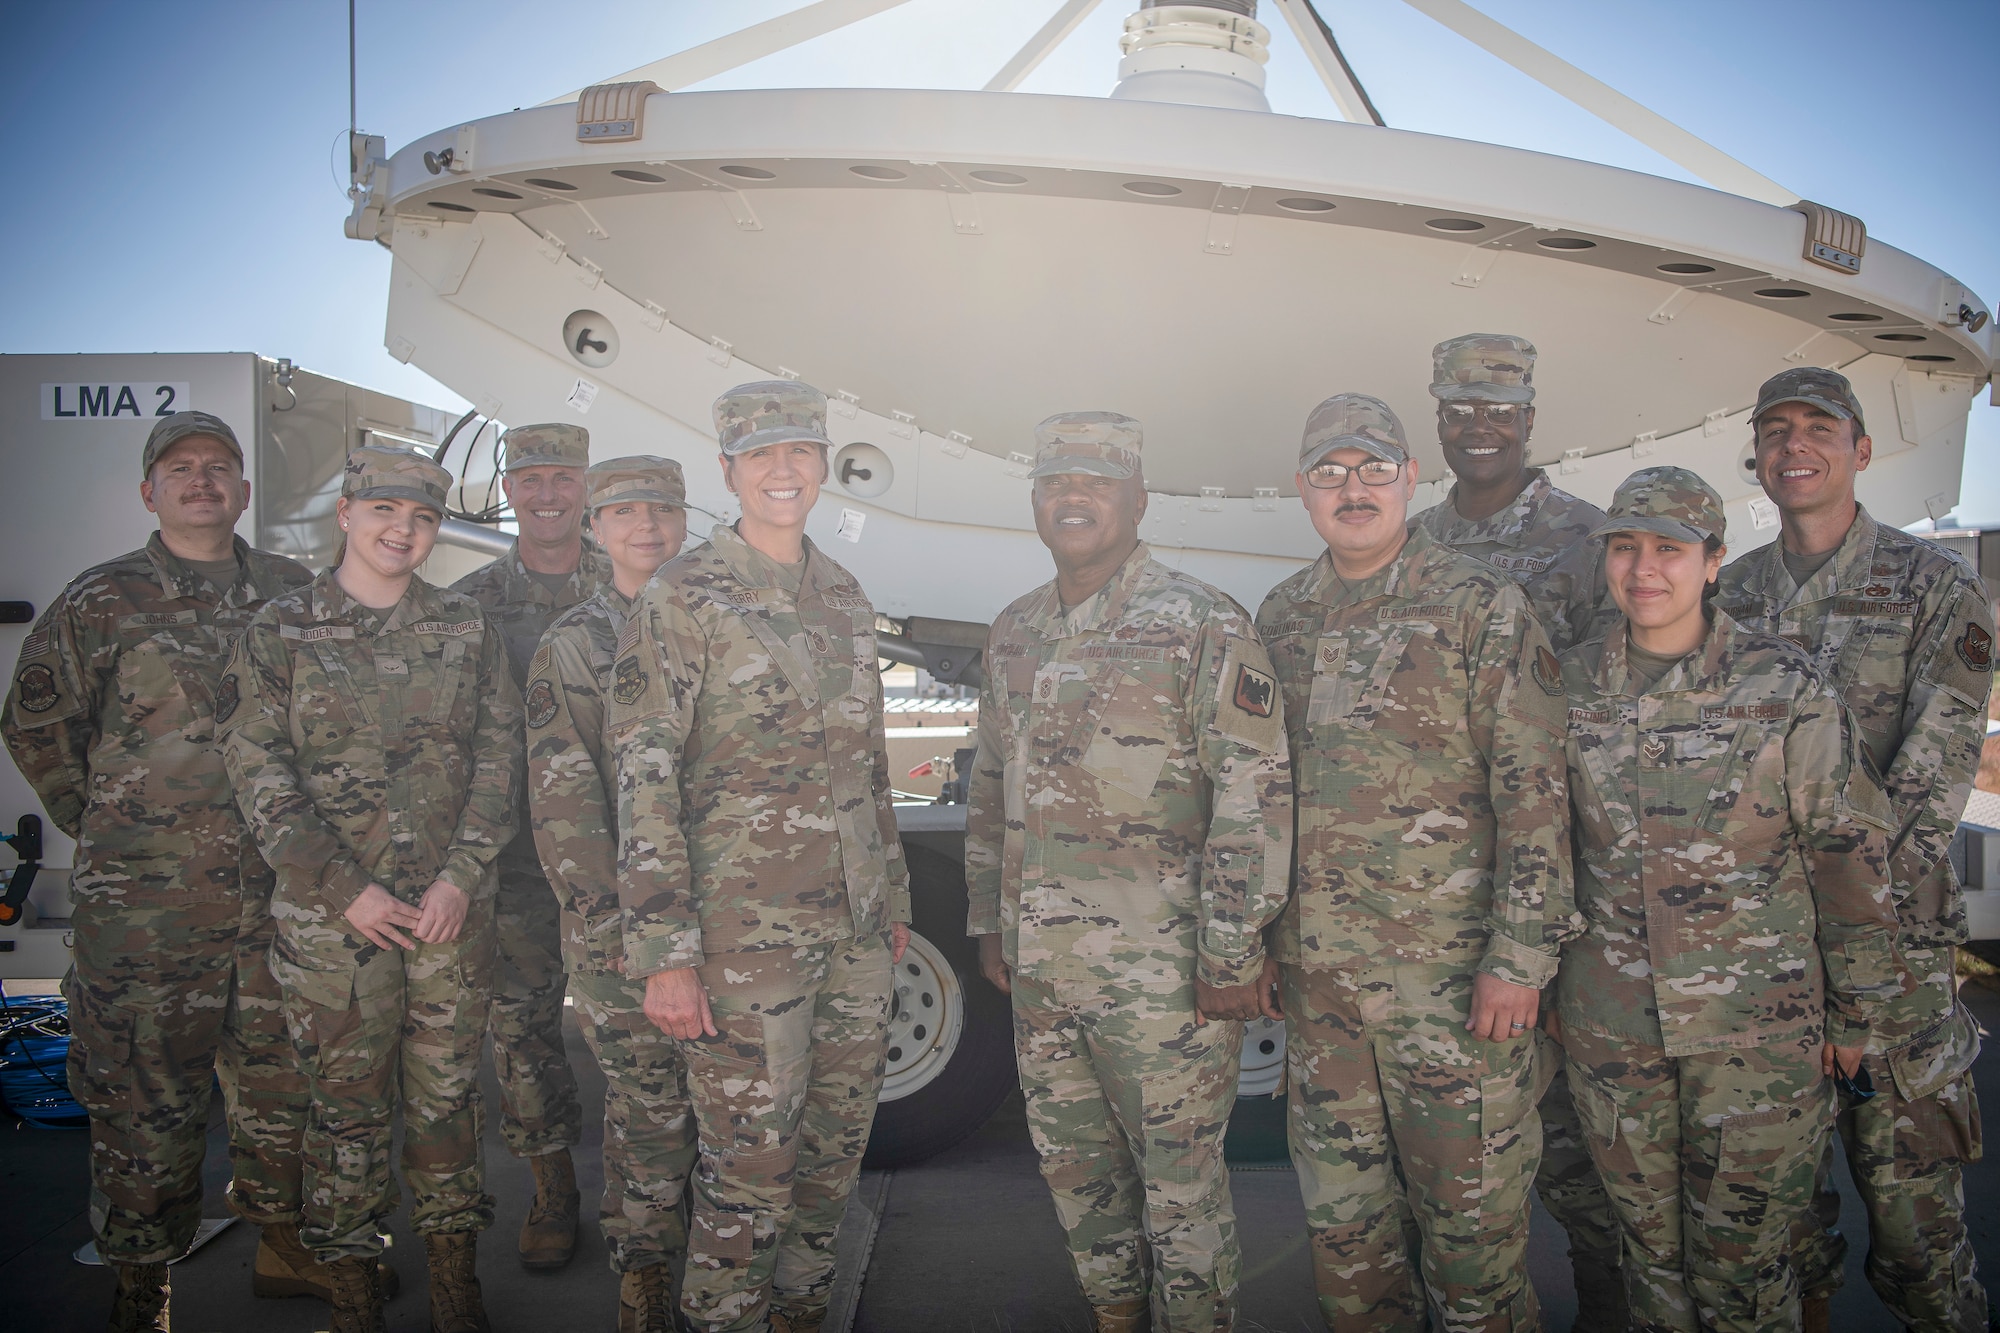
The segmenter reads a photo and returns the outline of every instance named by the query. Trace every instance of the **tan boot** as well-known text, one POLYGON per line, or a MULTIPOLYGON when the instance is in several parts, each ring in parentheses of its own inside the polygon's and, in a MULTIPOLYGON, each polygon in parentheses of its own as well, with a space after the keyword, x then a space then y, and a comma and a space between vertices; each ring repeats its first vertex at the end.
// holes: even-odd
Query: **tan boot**
POLYGON ((476 1232, 461 1231, 425 1234, 424 1239, 429 1275, 431 1333, 491 1333, 476 1273, 476 1232))
POLYGON ((108 1263, 116 1278, 114 1301, 108 1326, 109 1333, 170 1333, 170 1282, 167 1264, 126 1264, 108 1263))
POLYGON ((1149 1302, 1144 1297, 1126 1301, 1092 1306, 1095 1333, 1151 1333, 1149 1302))
POLYGON ((377 1279, 377 1265, 373 1259, 359 1257, 347 1257, 322 1267, 328 1279, 328 1298, 332 1307, 332 1316, 329 1333, 385 1333, 384 1298, 377 1279))
POLYGON ((1630 1326, 1629 1310, 1621 1272, 1594 1259, 1573 1255, 1572 1264, 1578 1311, 1573 1326, 1576 1333, 1628 1333, 1630 1326))
POLYGON ((1802 1333, 1831 1333, 1831 1294, 1807 1295, 1802 1298, 1802 1333))
POLYGON ((772 1333, 820 1333, 827 1312, 825 1306, 809 1308, 785 1308, 773 1304, 770 1309, 770 1321, 772 1333))
POLYGON ((677 1333, 680 1327, 676 1310, 678 1292, 674 1290, 671 1265, 663 1263, 621 1275, 618 1333, 677 1333))
POLYGON ((577 1232, 580 1200, 571 1155, 567 1149, 528 1159, 536 1186, 536 1194, 520 1232, 519 1251, 522 1264, 529 1269, 554 1269, 566 1266, 572 1257, 577 1232))
MULTIPOLYGON (((296 1223, 285 1223, 262 1226, 253 1269, 253 1294, 260 1298, 284 1298, 311 1296, 330 1302, 334 1300, 328 1266, 321 1263, 302 1243, 296 1223)), ((383 1301, 393 1299, 401 1289, 398 1275, 385 1259, 377 1259, 374 1283, 383 1301)))

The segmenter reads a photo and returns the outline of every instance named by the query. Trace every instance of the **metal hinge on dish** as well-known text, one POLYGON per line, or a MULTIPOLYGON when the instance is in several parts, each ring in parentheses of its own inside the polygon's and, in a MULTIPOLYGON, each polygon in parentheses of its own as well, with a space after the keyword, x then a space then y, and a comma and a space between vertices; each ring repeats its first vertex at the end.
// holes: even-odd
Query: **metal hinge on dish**
POLYGON ((1810 201, 1802 200, 1791 207, 1807 218, 1803 258, 1828 269, 1854 275, 1860 271, 1867 238, 1865 224, 1858 218, 1810 201))
POLYGON ((642 137, 646 100, 649 95, 663 91, 656 82, 646 81, 597 85, 584 89, 578 98, 576 139, 580 142, 602 143, 635 140, 642 137))

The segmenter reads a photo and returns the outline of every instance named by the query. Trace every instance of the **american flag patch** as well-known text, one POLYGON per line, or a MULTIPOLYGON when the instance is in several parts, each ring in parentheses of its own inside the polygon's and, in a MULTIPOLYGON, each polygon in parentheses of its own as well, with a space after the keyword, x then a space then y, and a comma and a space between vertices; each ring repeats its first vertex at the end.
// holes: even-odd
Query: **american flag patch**
POLYGON ((51 642, 47 629, 33 631, 23 640, 20 656, 24 659, 44 656, 50 654, 51 642))

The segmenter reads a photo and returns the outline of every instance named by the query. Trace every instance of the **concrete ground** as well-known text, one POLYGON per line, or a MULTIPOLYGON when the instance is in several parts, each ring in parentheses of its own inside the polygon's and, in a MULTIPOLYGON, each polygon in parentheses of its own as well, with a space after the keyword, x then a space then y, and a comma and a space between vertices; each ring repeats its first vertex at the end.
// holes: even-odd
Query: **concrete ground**
MULTIPOLYGON (((865 1176, 842 1237, 841 1310, 851 1310, 855 1333, 1052 1333, 1089 1328, 1088 1312, 1068 1272, 1061 1236, 1028 1140, 1018 1095, 964 1144, 922 1165, 865 1176)), ((104 1269, 75 1264, 70 1255, 91 1238, 86 1213, 86 1135, 79 1131, 40 1131, 0 1117, 0 1327, 24 1333, 102 1330, 111 1285, 104 1269)), ((586 1223, 571 1267, 555 1274, 531 1274, 518 1267, 512 1245, 532 1188, 525 1166, 508 1155, 491 1123, 487 1135, 490 1187, 498 1198, 499 1219, 482 1246, 479 1269, 494 1327, 501 1333, 615 1329, 617 1288, 595 1225, 586 1223)), ((1290 1169, 1238 1169, 1231 1174, 1244 1250, 1241 1330, 1317 1330, 1299 1197, 1290 1169)), ((301 1333, 326 1327, 326 1308, 313 1300, 258 1301, 248 1291, 256 1232, 240 1222, 174 1269, 176 1333, 301 1333)), ((1571 1328, 1575 1307, 1559 1230, 1537 1210, 1528 1259, 1550 1333, 1571 1328)), ((2000 1273, 2000 1155, 1966 1173, 1975 1243, 1985 1273, 2000 1273)), ((404 1212, 391 1225, 405 1292, 388 1307, 391 1333, 418 1333, 427 1328, 421 1254, 404 1212)), ((1862 1245, 1854 1245, 1832 1325, 1845 1333, 1894 1333, 1897 1325, 1878 1304, 1861 1273, 1862 1245)), ((206 1175, 209 1216, 221 1216, 228 1172, 219 1123, 212 1125, 206 1175)), ((602 1188, 598 1126, 592 1122, 577 1160, 588 1217, 602 1188)), ((600 1105, 603 1083, 572 1027, 569 1044, 589 1106, 600 1105)), ((2000 1108, 2000 1043, 1991 1042, 1977 1073, 1985 1105, 2000 1108)), ((2000 1029, 2000 996, 1972 987, 1966 996, 1986 1029, 2000 1029)), ((1852 1239, 1866 1234, 1843 1169, 1844 1229, 1852 1239)))

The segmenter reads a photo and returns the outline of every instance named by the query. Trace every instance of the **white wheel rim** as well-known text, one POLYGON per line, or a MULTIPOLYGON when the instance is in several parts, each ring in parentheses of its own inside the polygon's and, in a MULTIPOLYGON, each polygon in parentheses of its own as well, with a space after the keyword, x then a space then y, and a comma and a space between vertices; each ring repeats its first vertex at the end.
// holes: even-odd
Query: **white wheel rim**
POLYGON ((887 1102, 915 1093, 938 1077, 951 1060, 963 1033, 965 1000, 955 971, 937 948, 913 930, 902 960, 894 965, 886 1040, 886 1070, 880 1100, 887 1102))
POLYGON ((1283 1024, 1267 1018, 1260 1018, 1245 1025, 1238 1090, 1238 1096, 1268 1096, 1283 1090, 1285 1070, 1285 1030, 1283 1024))

